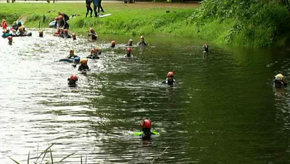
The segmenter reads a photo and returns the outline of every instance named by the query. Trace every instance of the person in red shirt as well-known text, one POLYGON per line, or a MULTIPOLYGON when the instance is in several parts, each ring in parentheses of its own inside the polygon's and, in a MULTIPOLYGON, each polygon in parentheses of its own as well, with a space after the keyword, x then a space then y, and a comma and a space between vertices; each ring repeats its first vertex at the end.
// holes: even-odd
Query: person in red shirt
POLYGON ((5 19, 2 19, 2 21, 1 25, 4 31, 5 30, 7 29, 7 23, 5 19))

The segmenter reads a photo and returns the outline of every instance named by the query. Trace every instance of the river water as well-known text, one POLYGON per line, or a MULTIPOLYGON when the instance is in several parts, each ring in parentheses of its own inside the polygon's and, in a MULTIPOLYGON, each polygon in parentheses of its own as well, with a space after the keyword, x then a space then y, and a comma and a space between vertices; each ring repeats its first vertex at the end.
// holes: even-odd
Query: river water
MULTIPOLYGON (((80 163, 81 159, 89 164, 104 163, 217 163, 225 164, 242 163, 290 163, 290 110, 289 89, 273 89, 272 80, 275 74, 279 73, 290 74, 290 58, 287 51, 264 49, 252 49, 216 46, 210 45, 211 52, 207 58, 203 58, 202 49, 203 42, 191 39, 155 37, 146 37, 149 47, 133 49, 134 60, 123 59, 125 49, 120 47, 128 41, 129 37, 121 36, 103 36, 99 42, 89 42, 87 38, 73 40, 53 37, 51 32, 46 32, 44 38, 37 38, 37 32, 33 31, 33 36, 14 38, 13 46, 9 46, 7 39, 0 38, 0 140, 0 164, 7 164, 14 163, 9 157, 25 163, 29 152, 31 157, 35 157, 52 144, 52 155, 55 163, 68 155, 76 153, 65 159, 63 163, 80 163), (86 57, 92 47, 99 47, 104 49, 100 60, 89 60, 88 64, 91 70, 87 75, 81 74, 68 63, 57 62, 69 54, 69 48, 74 48, 76 54, 82 57, 86 57), (138 137, 133 137, 134 132, 140 131, 140 121, 147 116, 153 121, 153 129, 159 132, 160 136, 144 141, 138 137), (166 77, 167 71, 175 71, 177 86, 169 87, 161 83, 166 77), (79 79, 77 88, 70 88, 67 84, 67 78, 76 73, 79 79), (119 47, 110 50, 108 43, 114 39, 119 47)), ((137 36, 132 37, 135 43, 139 40, 137 36)), ((49 152, 44 160, 50 160, 49 152)))

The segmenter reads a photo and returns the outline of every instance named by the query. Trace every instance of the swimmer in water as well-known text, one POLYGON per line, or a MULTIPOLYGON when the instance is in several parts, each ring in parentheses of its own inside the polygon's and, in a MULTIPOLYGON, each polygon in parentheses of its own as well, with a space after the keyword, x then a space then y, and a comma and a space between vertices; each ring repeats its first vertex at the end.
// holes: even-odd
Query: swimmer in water
POLYGON ((115 46, 115 40, 111 41, 111 48, 114 48, 115 46))
POLYGON ((171 72, 168 72, 166 80, 162 82, 164 83, 172 86, 173 84, 174 86, 175 81, 174 76, 174 72, 170 71, 171 72))
POLYGON ((81 64, 78 69, 80 71, 89 71, 90 70, 87 64, 88 59, 82 59, 80 62, 81 64))
POLYGON ((92 50, 91 48, 91 53, 88 57, 87 55, 87 58, 94 59, 99 59, 99 57, 98 53, 99 49, 97 48, 93 48, 92 50))
POLYGON ((146 44, 144 36, 142 36, 140 37, 141 41, 136 44, 139 46, 147 46, 147 42, 146 44))
POLYGON ((133 46, 133 40, 131 39, 129 39, 128 44, 124 45, 127 46, 133 46))
POLYGON ((76 34, 74 32, 72 35, 73 40, 76 40, 76 34))
POLYGON ((98 35, 92 27, 91 27, 89 31, 90 33, 87 35, 92 37, 90 38, 94 41, 96 41, 98 36, 98 35))
POLYGON ((68 32, 70 31, 67 29, 62 30, 65 31, 60 35, 59 36, 59 37, 66 38, 71 38, 71 34, 70 36, 68 32))
POLYGON ((8 40, 8 44, 11 45, 12 45, 13 40, 11 35, 10 37, 9 35, 8 40))
POLYGON ((78 56, 74 54, 74 49, 70 49, 70 53, 68 57, 67 55, 67 59, 78 57, 78 56))
POLYGON ((130 58, 132 58, 134 56, 130 53, 132 52, 132 48, 126 48, 126 53, 125 57, 130 58))
POLYGON ((155 134, 151 132, 152 125, 152 121, 149 119, 147 118, 143 120, 141 124, 142 132, 143 132, 142 137, 144 139, 150 139, 151 137, 151 135, 155 135, 155 134))
POLYGON ((206 44, 203 45, 204 52, 203 50, 204 57, 208 56, 209 50, 209 46, 206 44))
POLYGON ((77 84, 75 83, 78 81, 78 77, 75 75, 71 75, 69 79, 68 77, 68 85, 71 87, 76 87, 77 84))
POLYGON ((284 75, 280 74, 278 74, 275 76, 274 83, 276 88, 278 88, 287 87, 287 83, 285 82, 284 75))
POLYGON ((39 37, 43 37, 43 30, 39 30, 39 37))

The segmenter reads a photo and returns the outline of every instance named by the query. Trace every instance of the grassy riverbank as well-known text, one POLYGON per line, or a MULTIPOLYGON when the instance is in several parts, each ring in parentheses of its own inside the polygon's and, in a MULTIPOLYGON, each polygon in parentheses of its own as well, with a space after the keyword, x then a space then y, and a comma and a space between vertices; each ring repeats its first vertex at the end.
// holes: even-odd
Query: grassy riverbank
POLYGON ((202 4, 193 14, 191 20, 196 25, 201 27, 201 32, 200 36, 212 40, 211 37, 215 40, 224 44, 241 45, 249 47, 278 47, 289 48, 288 44, 290 43, 290 30, 289 32, 290 24, 289 20, 290 18, 290 5, 281 1, 277 1, 255 0, 251 1, 247 0, 203 0, 202 4), (208 33, 212 36, 205 35, 205 33, 208 33), (214 29, 214 30, 207 29, 209 28, 214 29), (215 32, 216 29, 218 33, 215 32))
POLYGON ((106 3, 102 4, 107 14, 112 12, 111 16, 103 18, 85 18, 86 9, 85 4, 81 4, 76 4, 1 4, 0 9, 0 18, 6 18, 10 24, 15 20, 16 20, 20 17, 24 20, 27 27, 38 27, 39 21, 40 21, 42 25, 41 27, 48 27, 48 23, 54 19, 54 18, 59 10, 69 15, 77 14, 77 16, 69 21, 71 31, 78 32, 84 32, 88 31, 90 27, 94 27, 99 34, 109 34, 132 35, 161 35, 184 36, 194 36, 191 29, 190 31, 186 30, 191 28, 186 23, 187 19, 192 13, 197 4, 178 4, 172 5, 165 3, 150 3, 134 4, 112 3, 113 4, 106 3), (171 12, 166 13, 167 9, 171 12))
POLYGON ((42 29, 48 27, 48 23, 52 21, 59 10, 69 15, 77 14, 77 16, 69 21, 71 31, 78 33, 86 33, 90 27, 94 27, 99 34, 134 35, 160 35, 184 37, 198 38, 221 44, 241 45, 251 47, 269 47, 274 46, 279 47, 283 47, 290 42, 289 22, 290 16, 285 7, 274 4, 257 8, 257 13, 251 10, 237 10, 236 14, 230 10, 223 9, 222 4, 209 6, 210 2, 215 0, 206 0, 204 5, 200 7, 195 3, 138 3, 134 4, 114 3, 104 3, 103 6, 107 14, 112 12, 111 16, 103 18, 85 18, 86 9, 85 4, 79 3, 36 4, 1 4, 0 9, 0 19, 5 18, 10 24, 19 18, 24 21, 27 27, 38 27, 40 21, 42 29), (237 17, 242 14, 247 15, 253 15, 253 17, 237 17))

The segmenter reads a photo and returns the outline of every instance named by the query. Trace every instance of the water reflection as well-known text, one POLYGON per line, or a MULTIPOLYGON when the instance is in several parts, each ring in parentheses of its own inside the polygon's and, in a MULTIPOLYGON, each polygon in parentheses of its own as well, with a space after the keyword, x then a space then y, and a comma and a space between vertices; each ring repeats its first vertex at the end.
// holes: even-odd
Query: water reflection
POLYGON ((80 38, 76 40, 51 37, 52 32, 46 31, 43 38, 37 38, 37 32, 33 32, 33 37, 19 37, 14 39, 14 44, 10 47, 5 39, 0 39, 1 48, 0 53, 0 132, 0 163, 13 163, 7 156, 13 157, 24 162, 27 157, 27 153, 37 154, 37 150, 43 150, 54 142, 53 153, 56 161, 61 159, 67 155, 76 152, 76 154, 68 158, 65 163, 79 163, 81 157, 87 157, 88 163, 151 163, 154 159, 154 163, 235 163, 240 160, 246 163, 289 162, 288 136, 289 130, 289 113, 288 90, 274 90, 271 83, 273 75, 280 71, 289 72, 288 57, 284 54, 280 56, 264 50, 252 50, 223 47, 211 46, 211 53, 205 60, 202 53, 201 42, 188 39, 164 38, 146 38, 150 46, 146 47, 133 49, 134 60, 123 59, 125 53, 123 44, 127 42, 128 38, 119 36, 104 36, 99 42, 89 42, 85 39, 80 38), (88 65, 92 70, 85 75, 81 74, 71 64, 58 62, 58 60, 68 55, 69 49, 74 48, 76 55, 83 57, 89 56, 89 50, 97 46, 103 50, 100 60, 89 60, 88 65), (159 131, 160 136, 147 141, 133 136, 134 132, 140 131, 140 121, 146 116, 154 122, 153 130, 159 131), (172 70, 176 73, 177 86, 171 87, 161 84, 167 72, 172 70), (75 73, 79 78, 77 87, 68 87, 66 78, 75 73), (109 48, 110 44, 107 40, 116 39, 118 44, 115 49, 109 48), (278 66, 275 61, 282 64, 278 66))

